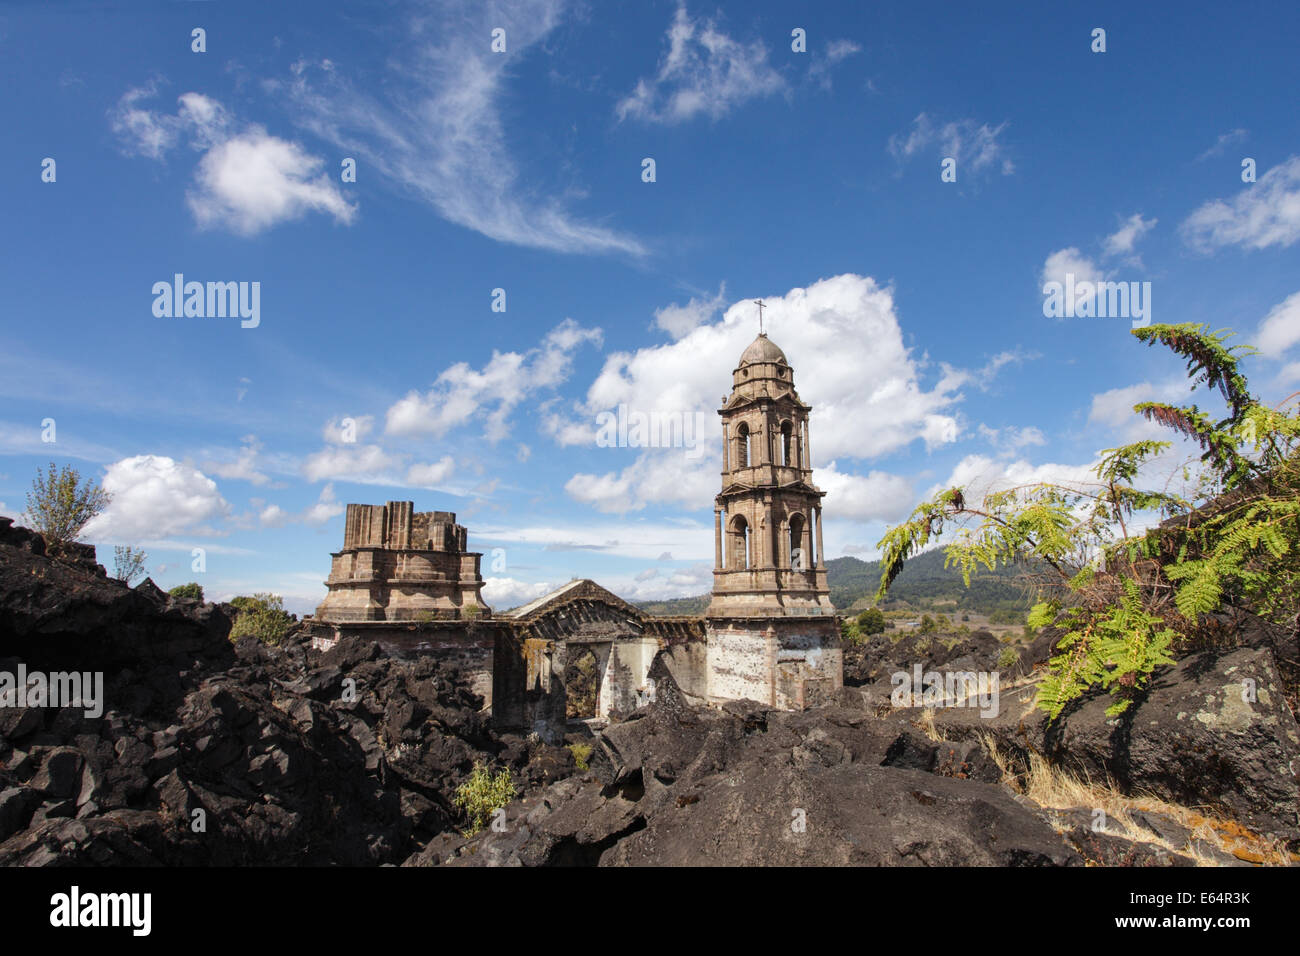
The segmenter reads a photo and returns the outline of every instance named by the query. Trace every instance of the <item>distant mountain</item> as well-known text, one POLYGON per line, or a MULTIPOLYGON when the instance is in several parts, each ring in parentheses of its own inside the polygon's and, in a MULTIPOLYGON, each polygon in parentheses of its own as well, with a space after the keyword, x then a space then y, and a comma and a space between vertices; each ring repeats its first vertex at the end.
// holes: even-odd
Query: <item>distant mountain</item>
POLYGON ((677 616, 681 615, 698 616, 703 614, 710 601, 709 593, 695 596, 660 601, 640 602, 634 602, 637 607, 651 615, 660 616, 677 616))
MULTIPOLYGON (((1016 566, 999 568, 995 571, 982 571, 972 574, 970 588, 966 587, 958 569, 945 567, 944 549, 939 548, 918 555, 907 561, 902 572, 891 587, 884 608, 911 607, 920 610, 957 608, 990 615, 998 610, 1025 612, 1033 601, 1019 581, 1026 569, 1016 566)), ((873 605, 881 574, 880 560, 866 562, 850 556, 827 561, 831 603, 843 611, 864 609, 873 605)))
MULTIPOLYGON (((1033 602, 1018 580, 1025 570, 1020 567, 1002 567, 993 572, 983 571, 972 575, 970 589, 966 588, 958 570, 944 568, 944 553, 942 548, 926 552, 909 560, 891 588, 884 609, 913 607, 918 610, 964 610, 990 615, 998 611, 1024 613, 1033 602)), ((871 606, 880 581, 881 561, 865 561, 852 557, 829 559, 827 566, 831 602, 842 612, 857 611, 871 606)), ((704 614, 709 602, 709 594, 662 601, 637 602, 637 606, 648 613, 659 616, 704 614)))

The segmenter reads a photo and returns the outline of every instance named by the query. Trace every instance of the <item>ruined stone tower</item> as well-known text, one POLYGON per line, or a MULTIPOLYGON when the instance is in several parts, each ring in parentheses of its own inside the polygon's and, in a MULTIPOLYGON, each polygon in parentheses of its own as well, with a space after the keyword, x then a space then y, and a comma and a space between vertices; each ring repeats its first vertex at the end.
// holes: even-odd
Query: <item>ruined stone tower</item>
POLYGON ((342 551, 333 554, 327 595, 314 616, 321 622, 403 622, 454 619, 490 614, 481 597, 482 579, 480 573, 481 553, 467 551, 467 532, 451 512, 413 512, 413 502, 391 501, 384 505, 347 504, 342 551))
POLYGON ((821 490, 813 483, 809 423, 811 408, 798 397, 786 355, 762 332, 743 352, 733 375, 733 389, 720 411, 723 430, 722 490, 715 500, 715 566, 712 599, 706 615, 708 625, 709 699, 716 701, 748 697, 778 707, 805 707, 836 692, 842 684, 842 664, 835 610, 829 599, 821 531, 821 490))

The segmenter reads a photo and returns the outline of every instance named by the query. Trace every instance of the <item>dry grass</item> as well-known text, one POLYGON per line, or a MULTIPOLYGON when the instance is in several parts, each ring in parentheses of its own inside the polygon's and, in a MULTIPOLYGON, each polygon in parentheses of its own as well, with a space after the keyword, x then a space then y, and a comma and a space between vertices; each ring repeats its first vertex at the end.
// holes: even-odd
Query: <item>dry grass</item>
POLYGON ((930 741, 937 741, 943 739, 936 727, 935 722, 935 708, 931 707, 925 707, 922 710, 916 722, 916 724, 925 734, 930 741))
POLYGON ((1289 853, 1281 841, 1267 840, 1235 822, 1171 803, 1149 794, 1125 795, 1109 780, 1099 783, 1076 777, 1037 754, 1030 754, 1028 767, 1018 771, 990 734, 983 734, 982 743, 1002 775, 1004 785, 1046 810, 1102 810, 1105 816, 1104 832, 1127 839, 1157 845, 1170 852, 1190 857, 1200 866, 1218 866, 1223 864, 1206 849, 1217 849, 1240 860, 1262 865, 1287 866, 1300 863, 1300 855, 1289 853), (1131 814, 1138 811, 1162 815, 1175 821, 1191 833, 1182 846, 1151 832, 1134 821, 1131 814))

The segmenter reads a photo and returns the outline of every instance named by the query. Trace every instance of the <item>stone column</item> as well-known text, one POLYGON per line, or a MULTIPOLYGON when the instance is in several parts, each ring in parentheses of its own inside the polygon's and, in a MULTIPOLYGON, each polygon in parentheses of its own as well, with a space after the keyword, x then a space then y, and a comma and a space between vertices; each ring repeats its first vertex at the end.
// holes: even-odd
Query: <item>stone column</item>
POLYGON ((721 570, 723 566, 722 515, 721 509, 715 507, 715 569, 721 570))
POLYGON ((822 525, 822 512, 819 504, 815 509, 816 536, 817 566, 818 569, 824 569, 824 547, 822 525))
POLYGON ((725 475, 730 469, 729 463, 730 453, 728 429, 725 419, 722 423, 723 451, 722 459, 723 469, 725 475))
MULTIPOLYGON (((805 449, 807 460, 804 467, 810 471, 813 467, 813 462, 811 450, 811 440, 810 436, 811 430, 809 425, 805 419, 804 427, 805 431, 805 449)), ((820 533, 817 538, 820 540, 820 533)))

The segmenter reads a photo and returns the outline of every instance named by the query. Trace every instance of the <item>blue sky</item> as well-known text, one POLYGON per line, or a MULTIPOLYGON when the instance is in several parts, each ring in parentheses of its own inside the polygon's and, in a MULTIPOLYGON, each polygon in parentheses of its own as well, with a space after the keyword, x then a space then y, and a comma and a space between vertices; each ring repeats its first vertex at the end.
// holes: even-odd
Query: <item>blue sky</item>
POLYGON ((1082 478, 1099 450, 1145 433, 1126 409, 1144 398, 1180 399, 1178 364, 1132 340, 1128 317, 1045 318, 1043 283, 1062 277, 1150 283, 1151 319, 1229 326, 1262 349, 1247 365, 1258 392, 1276 402, 1300 387, 1300 156, 1295 45, 1300 9, 1284 2, 1188 11, 1183 4, 1026 4, 979 12, 942 4, 644 3, 9 3, 0 5, 0 68, 6 148, 0 152, 5 319, 0 334, 0 513, 18 515, 37 466, 69 462, 114 490, 114 505, 87 530, 107 564, 114 543, 144 546, 159 584, 199 580, 213 598, 270 589, 300 612, 319 601, 347 501, 414 500, 418 510, 455 510, 484 559, 490 602, 504 608, 581 575, 636 600, 707 591, 720 454, 716 411, 739 353, 756 332, 754 297, 768 301, 768 331, 790 358, 801 397, 813 404, 812 449, 825 500, 827 554, 872 557, 881 532, 938 484, 1082 478), (153 287, 179 273, 191 281, 258 282, 261 319, 155 316, 153 287), (598 414, 618 408, 706 418, 699 448, 606 448, 595 442, 598 414), (190 571, 194 547, 206 550, 206 571, 190 571), (341 181, 343 159, 356 160, 356 182, 341 181), (1092 52, 1094 28, 1105 29, 1106 52, 1092 52), (1243 159, 1255 160, 1256 182, 1242 182, 1243 159), (205 30, 205 52, 192 51, 192 29, 205 30), (955 160, 956 182, 941 179, 943 159, 955 160))

